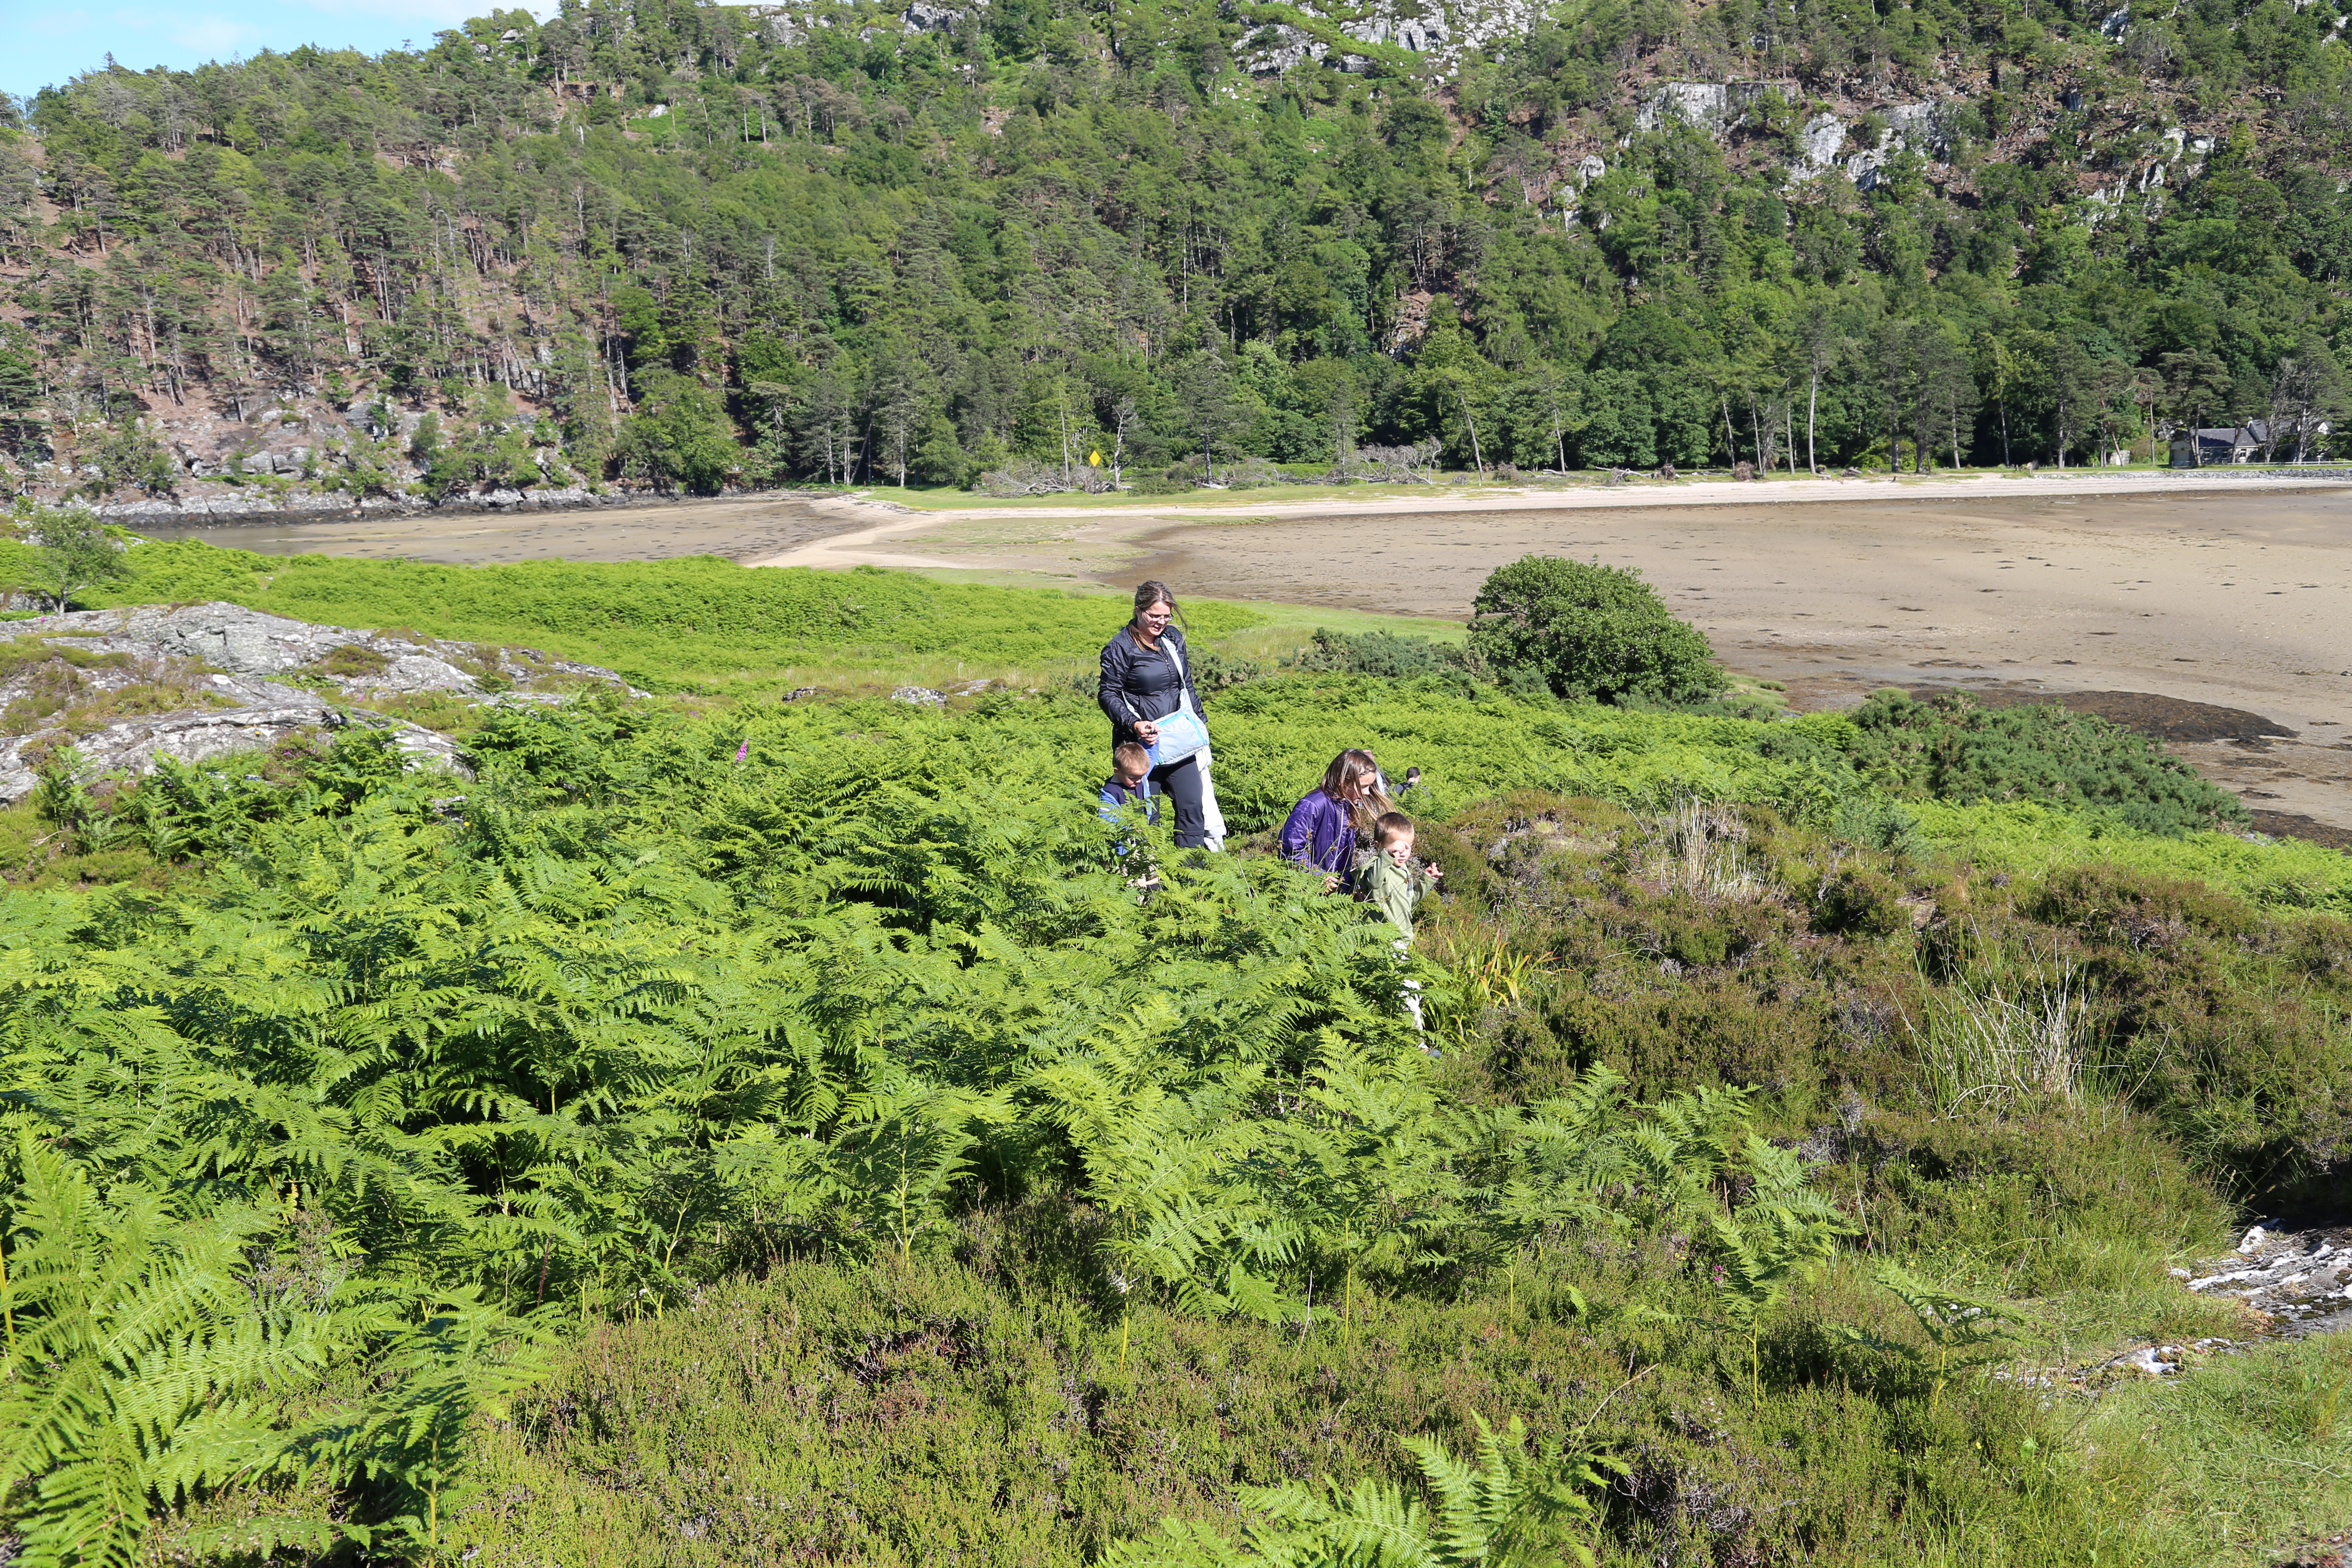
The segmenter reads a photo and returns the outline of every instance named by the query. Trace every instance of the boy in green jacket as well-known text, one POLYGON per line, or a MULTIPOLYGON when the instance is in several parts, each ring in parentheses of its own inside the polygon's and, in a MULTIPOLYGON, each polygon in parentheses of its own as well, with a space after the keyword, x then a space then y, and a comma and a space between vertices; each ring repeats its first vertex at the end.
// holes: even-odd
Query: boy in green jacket
MULTIPOLYGON (((1435 863, 1412 863, 1416 827, 1408 816, 1392 812, 1381 815, 1374 822, 1375 852, 1361 874, 1360 896, 1376 906, 1402 931, 1394 945, 1401 958, 1406 951, 1412 937, 1412 916, 1422 898, 1436 888, 1442 874, 1435 863)), ((1418 982, 1404 980, 1403 1002, 1418 1030, 1423 1027, 1418 982)))

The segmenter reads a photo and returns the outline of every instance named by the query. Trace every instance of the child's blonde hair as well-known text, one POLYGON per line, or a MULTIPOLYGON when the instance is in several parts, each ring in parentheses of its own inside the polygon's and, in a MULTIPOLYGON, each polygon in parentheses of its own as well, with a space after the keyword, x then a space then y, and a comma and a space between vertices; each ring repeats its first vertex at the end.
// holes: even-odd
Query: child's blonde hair
POLYGON ((1415 825, 1410 817, 1397 812, 1386 812, 1378 816, 1374 824, 1374 837, 1379 847, 1384 850, 1401 841, 1412 839, 1416 836, 1415 825))
POLYGON ((1143 774, 1150 771, 1149 751, 1138 742, 1125 742, 1115 745, 1112 752, 1115 770, 1122 773, 1143 774))

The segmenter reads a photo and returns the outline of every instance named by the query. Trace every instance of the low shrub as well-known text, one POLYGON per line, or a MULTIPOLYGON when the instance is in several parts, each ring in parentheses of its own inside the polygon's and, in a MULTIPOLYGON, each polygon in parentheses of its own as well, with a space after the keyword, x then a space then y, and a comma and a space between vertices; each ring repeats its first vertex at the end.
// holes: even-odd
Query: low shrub
POLYGON ((2244 806, 2163 751, 2158 742, 2112 721, 2045 703, 1987 709, 1960 692, 1921 701, 1896 690, 1874 692, 1852 716, 1858 736, 1851 753, 1853 767, 1888 790, 1962 803, 2040 801, 2103 814, 2137 831, 2168 836, 2247 823, 2244 806))
POLYGON ((1848 866, 1825 878, 1813 900, 1812 926, 1817 931, 1864 940, 1882 940, 1909 928, 1909 914, 1900 902, 1903 889, 1889 877, 1865 867, 1848 866))
POLYGON ((1465 684, 1475 684, 1484 672, 1482 663, 1464 647, 1435 642, 1431 638, 1377 631, 1353 635, 1318 627, 1310 647, 1282 661, 1286 668, 1365 675, 1387 679, 1412 679, 1428 676, 1462 678, 1465 684))
POLYGON ((1636 571, 1531 554, 1490 574, 1473 601, 1469 649, 1499 672, 1527 672, 1539 679, 1559 697, 1611 700, 1625 696, 1668 701, 1702 700, 1722 690, 1725 679, 1703 635, 1674 616, 1636 571))

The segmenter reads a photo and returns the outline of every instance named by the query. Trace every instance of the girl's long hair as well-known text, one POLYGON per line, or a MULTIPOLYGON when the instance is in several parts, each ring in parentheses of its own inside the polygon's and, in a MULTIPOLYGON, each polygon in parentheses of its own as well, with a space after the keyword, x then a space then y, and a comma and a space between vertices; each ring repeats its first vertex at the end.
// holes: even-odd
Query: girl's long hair
POLYGON ((1327 797, 1344 807, 1357 834, 1369 837, 1376 817, 1393 809, 1392 802, 1381 791, 1378 765, 1371 752, 1361 749, 1349 749, 1337 755, 1326 770, 1320 787, 1327 797), (1351 801, 1343 793, 1350 784, 1361 783, 1363 794, 1351 801))

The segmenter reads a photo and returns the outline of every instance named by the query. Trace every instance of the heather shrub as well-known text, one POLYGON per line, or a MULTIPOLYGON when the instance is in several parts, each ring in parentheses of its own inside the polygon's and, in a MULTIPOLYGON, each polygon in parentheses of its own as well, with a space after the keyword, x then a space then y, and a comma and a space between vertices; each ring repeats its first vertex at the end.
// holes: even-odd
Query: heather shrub
POLYGON ((1501 675, 1528 674, 1559 697, 1611 700, 1628 696, 1671 702, 1704 700, 1721 690, 1724 679, 1703 635, 1674 616, 1637 571, 1531 555, 1491 574, 1474 599, 1469 648, 1501 675))

